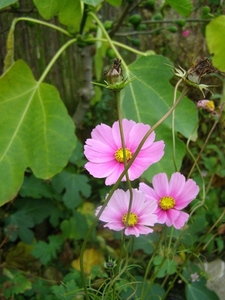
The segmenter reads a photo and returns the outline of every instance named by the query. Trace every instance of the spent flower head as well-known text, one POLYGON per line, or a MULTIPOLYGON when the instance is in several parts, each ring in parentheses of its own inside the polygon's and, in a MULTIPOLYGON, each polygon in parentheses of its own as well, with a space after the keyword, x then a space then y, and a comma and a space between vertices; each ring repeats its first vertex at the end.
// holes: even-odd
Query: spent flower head
MULTIPOLYGON (((103 227, 107 227, 112 230, 119 231, 125 230, 125 235, 134 235, 137 237, 141 234, 148 234, 154 231, 148 226, 154 226, 157 221, 157 217, 155 213, 157 206, 156 201, 146 201, 145 196, 143 192, 136 189, 132 189, 132 202, 131 207, 129 213, 129 205, 131 197, 129 190, 125 192, 121 189, 117 189, 112 196, 109 202, 102 213, 99 219, 100 220, 107 223, 103 227)), ((96 215, 97 215, 102 206, 99 206, 96 211, 96 215)))
POLYGON ((104 268, 111 270, 115 268, 117 265, 116 260, 114 260, 110 257, 109 256, 108 261, 104 261, 103 264, 104 268))
MULTIPOLYGON (((128 163, 137 149, 142 139, 150 129, 150 126, 142 123, 137 123, 132 120, 123 119, 122 124, 124 135, 125 150, 124 148, 123 150, 118 120, 111 127, 105 124, 98 125, 91 131, 91 138, 86 140, 86 144, 84 147, 84 153, 89 162, 86 163, 85 167, 91 175, 97 178, 106 178, 105 185, 111 185, 115 183, 124 170, 124 160, 128 163), (124 153, 126 157, 124 159, 124 153)), ((164 141, 159 141, 155 142, 155 134, 154 130, 149 136, 132 164, 128 170, 128 173, 130 180, 134 180, 139 177, 149 166, 159 161, 164 154, 164 141)), ((126 181, 126 177, 124 176, 121 181, 126 181)))
POLYGON ((202 93, 205 98, 204 90, 206 90, 212 93, 209 89, 209 87, 213 87, 213 85, 200 84, 201 78, 208 74, 215 73, 217 73, 223 75, 224 75, 224 73, 219 71, 218 69, 213 66, 211 61, 208 58, 204 57, 197 57, 193 65, 186 71, 181 67, 179 65, 179 70, 178 68, 174 68, 175 72, 175 75, 182 78, 182 79, 187 85, 192 86, 199 89, 202 93))
POLYGON ((113 91, 118 92, 131 82, 137 78, 135 77, 131 78, 128 80, 129 79, 124 79, 123 72, 121 64, 121 59, 117 58, 115 58, 112 67, 108 71, 104 73, 106 75, 107 81, 103 81, 106 83, 104 84, 93 82, 91 82, 95 85, 96 85, 109 89, 113 91))
POLYGON ((153 189, 144 183, 140 183, 140 188, 146 195, 146 199, 150 201, 157 201, 158 207, 156 211, 158 218, 158 223, 163 224, 165 223, 168 227, 173 225, 176 229, 182 228, 187 221, 190 216, 185 212, 180 211, 187 206, 192 200, 194 200, 199 192, 199 188, 195 182, 191 179, 185 180, 185 178, 181 173, 177 172, 172 175, 169 181, 165 173, 159 173, 153 177, 152 181, 153 189))

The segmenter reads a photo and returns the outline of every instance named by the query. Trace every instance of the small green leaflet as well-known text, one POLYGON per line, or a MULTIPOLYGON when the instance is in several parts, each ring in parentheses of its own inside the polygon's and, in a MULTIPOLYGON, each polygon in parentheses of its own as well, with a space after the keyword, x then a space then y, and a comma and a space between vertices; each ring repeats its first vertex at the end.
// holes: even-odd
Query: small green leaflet
POLYGON ((33 248, 32 253, 36 258, 40 259, 41 263, 45 265, 53 259, 57 257, 57 252, 61 249, 63 242, 63 240, 61 236, 49 236, 48 241, 49 239, 49 243, 43 242, 45 241, 40 241, 34 244, 34 250, 33 248))
POLYGON ((193 8, 192 6, 192 2, 189 0, 166 0, 166 4, 168 4, 169 5, 181 15, 185 17, 189 17, 191 13, 193 8))
POLYGON ((0 3, 0 9, 1 9, 8 6, 13 4, 17 2, 17 0, 1 0, 0 3))

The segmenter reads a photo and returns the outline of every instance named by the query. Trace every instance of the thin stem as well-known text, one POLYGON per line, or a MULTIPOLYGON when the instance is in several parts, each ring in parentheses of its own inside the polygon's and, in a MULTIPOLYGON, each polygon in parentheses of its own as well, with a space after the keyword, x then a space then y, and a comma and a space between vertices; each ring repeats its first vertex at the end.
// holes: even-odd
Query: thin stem
MULTIPOLYGON (((173 148, 172 146, 173 152, 173 160, 175 171, 177 171, 178 170, 176 162, 176 149, 175 132, 175 108, 172 113, 172 125, 171 123, 172 131, 172 138, 173 148)), ((182 81, 182 79, 180 79, 177 83, 175 87, 174 92, 173 105, 176 101, 177 95, 177 91, 179 86, 182 81)), ((188 92, 187 91, 187 87, 185 87, 184 93, 188 92)))
POLYGON ((130 5, 131 4, 127 3, 122 13, 118 18, 118 19, 113 26, 113 27, 110 32, 109 35, 110 37, 114 37, 113 36, 120 27, 124 19, 128 13, 130 8, 130 5))
POLYGON ((224 209, 221 215, 218 219, 208 231, 200 241, 193 251, 188 255, 183 263, 181 268, 179 270, 174 277, 167 290, 163 296, 161 300, 167 299, 166 298, 169 292, 174 285, 175 282, 180 275, 180 274, 187 263, 191 258, 193 255, 193 253, 198 253, 198 251, 204 241, 208 235, 215 227, 220 221, 224 216, 225 214, 225 209, 224 209))
POLYGON ((20 21, 27 21, 43 25, 59 31, 70 37, 72 37, 72 35, 67 31, 63 29, 62 28, 50 23, 49 23, 39 20, 27 17, 22 17, 15 19, 15 22, 18 23, 20 21))
POLYGON ((207 136, 205 141, 197 157, 196 158, 194 163, 188 175, 188 179, 190 177, 195 167, 203 152, 204 151, 207 144, 215 128, 218 123, 223 111, 223 108, 225 104, 225 102, 223 102, 220 109, 220 113, 218 114, 217 118, 214 123, 210 131, 207 136))
MULTIPOLYGON (((148 53, 146 53, 135 49, 131 47, 116 41, 112 40, 111 39, 111 44, 115 45, 122 48, 134 53, 138 55, 147 56, 150 54, 148 53)), ((90 42, 97 42, 101 41, 102 42, 108 43, 110 42, 106 39, 102 38, 89 38, 85 41, 90 42)), ((118 54, 117 52, 116 54, 118 54)))
MULTIPOLYGON (((123 151, 124 168, 126 168, 127 163, 126 154, 126 148, 124 135, 122 122, 122 118, 120 108, 120 92, 115 92, 117 100, 117 105, 119 124, 120 132, 122 145, 123 151)), ((128 172, 127 171, 125 175, 126 177, 126 182, 127 182, 130 193, 130 198, 128 210, 126 224, 126 228, 128 225, 129 217, 132 204, 133 197, 133 193, 131 183, 130 181, 128 172)))
POLYGON ((81 248, 80 261, 80 263, 81 275, 84 287, 84 291, 86 295, 87 299, 85 300, 89 300, 88 292, 86 284, 86 277, 84 271, 84 261, 83 256, 86 245, 92 232, 96 225, 98 220, 112 196, 115 190, 116 190, 120 183, 122 179, 136 158, 142 147, 149 136, 159 125, 165 121, 180 102, 185 94, 185 90, 183 90, 176 102, 174 104, 162 118, 152 126, 148 132, 144 136, 136 150, 131 159, 126 166, 116 182, 113 186, 105 200, 105 201, 98 213, 95 220, 93 222, 87 233, 84 241, 81 248))
POLYGON ((60 48, 50 62, 46 68, 38 81, 39 85, 42 82, 47 75, 50 69, 51 69, 55 62, 65 49, 72 44, 76 42, 76 39, 72 39, 69 41, 60 48))
POLYGON ((146 296, 147 291, 145 291, 145 287, 147 279, 148 274, 154 258, 156 254, 159 249, 160 248, 158 248, 162 239, 163 239, 164 233, 163 231, 164 231, 166 227, 164 227, 162 232, 160 235, 156 245, 153 253, 152 254, 147 266, 144 276, 144 278, 142 286, 141 295, 140 299, 145 299, 145 294, 146 296))
POLYGON ((124 62, 119 52, 118 52, 111 39, 104 27, 102 23, 94 13, 90 12, 88 14, 93 18, 101 29, 103 33, 106 38, 106 39, 110 46, 113 50, 118 58, 122 60, 122 64, 123 66, 126 70, 126 72, 128 71, 128 67, 127 66, 124 62))

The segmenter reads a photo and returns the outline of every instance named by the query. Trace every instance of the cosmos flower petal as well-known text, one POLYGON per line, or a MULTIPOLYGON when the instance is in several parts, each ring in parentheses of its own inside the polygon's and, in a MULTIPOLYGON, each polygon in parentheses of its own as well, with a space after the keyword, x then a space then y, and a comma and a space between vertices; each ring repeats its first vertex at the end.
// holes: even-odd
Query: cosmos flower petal
POLYGON ((171 226, 174 225, 175 221, 179 216, 180 215, 180 211, 174 209, 170 209, 166 211, 167 217, 166 224, 167 226, 171 226))
POLYGON ((114 141, 112 133, 111 127, 105 124, 101 124, 99 125, 98 125, 92 130, 91 135, 92 139, 95 140, 100 141, 104 144, 110 145, 108 146, 114 145, 114 141))
POLYGON ((169 187, 170 195, 174 197, 172 198, 176 198, 182 191, 184 187, 185 183, 185 177, 181 174, 178 172, 172 174, 169 184, 169 187))
POLYGON ((156 200, 158 206, 155 212, 157 215, 158 223, 162 224, 166 224, 168 226, 173 226, 178 229, 182 228, 187 221, 189 216, 186 212, 179 211, 184 208, 193 200, 194 200, 199 192, 199 188, 195 182, 191 178, 186 181, 184 176, 178 172, 175 172, 171 177, 169 182, 165 173, 160 173, 154 176, 152 180, 153 188, 152 188, 141 182, 139 188, 145 193, 146 201, 156 200))
MULTIPOLYGON (((142 139, 148 131, 149 129, 150 131, 150 127, 149 125, 145 125, 140 123, 138 123, 131 129, 130 136, 130 137, 134 136, 136 137, 135 139, 131 138, 129 141, 128 146, 131 150, 136 150, 142 139)), ((150 135, 147 141, 148 142, 144 144, 142 148, 143 149, 150 146, 154 141, 155 137, 155 133, 154 133, 150 135)))
POLYGON ((189 216, 190 215, 184 212, 180 211, 180 213, 178 217, 176 217, 178 218, 174 220, 173 225, 176 229, 181 229, 185 224, 188 220, 189 216))
POLYGON ((175 207, 177 209, 182 209, 188 205, 191 201, 195 199, 199 192, 199 188, 193 179, 188 179, 184 186, 183 190, 179 195, 177 198, 176 204, 175 207))
POLYGON ((158 222, 158 223, 162 224, 166 223, 167 219, 167 215, 166 211, 159 209, 156 211, 158 222))
POLYGON ((85 164, 85 168, 89 171, 89 173, 97 178, 108 177, 114 171, 117 166, 117 165, 113 164, 115 163, 111 161, 103 164, 101 164, 99 163, 97 168, 96 169, 96 164, 89 162, 85 164))
MULTIPOLYGON (((111 168, 111 172, 107 177, 105 183, 107 185, 111 185, 115 183, 118 179, 124 170, 124 166, 122 164, 118 163, 113 165, 115 166, 111 168)), ((125 181, 126 180, 125 175, 122 179, 122 181, 125 181)))
POLYGON ((139 189, 145 193, 145 198, 148 200, 159 200, 160 197, 157 195, 154 189, 150 187, 146 184, 141 182, 139 185, 139 189))
MULTIPOLYGON (((135 125, 136 123, 132 120, 123 119, 122 122, 124 138, 125 141, 128 142, 130 138, 130 132, 135 125)), ((119 126, 119 121, 115 122, 114 123, 112 126, 112 132, 113 138, 118 148, 121 148, 122 146, 120 131, 119 126)))
POLYGON ((167 176, 165 173, 160 173, 156 175, 155 175, 152 180, 152 183, 155 191, 160 197, 164 197, 164 196, 169 194, 169 186, 167 176))
MULTIPOLYGON (((90 174, 97 178, 106 178, 106 185, 114 184, 118 179, 124 169, 124 163, 119 160, 115 155, 122 145, 119 127, 119 123, 118 121, 113 124, 112 128, 104 124, 97 125, 95 129, 92 130, 91 139, 87 139, 84 148, 84 153, 88 161, 85 167, 90 174)), ((159 161, 164 154, 164 149, 165 145, 163 141, 154 142, 155 134, 153 131, 144 144, 128 171, 130 180, 134 180, 141 176, 142 173, 151 165, 159 161)), ((139 144, 139 142, 150 128, 150 126, 135 122, 131 120, 123 119, 122 123, 124 135, 125 146, 132 155, 136 150, 139 144)), ((123 181, 127 180, 126 179, 125 175, 122 180, 123 181)))
MULTIPOLYGON (((152 229, 146 226, 153 226, 157 220, 157 216, 155 212, 157 208, 156 201, 151 203, 151 202, 146 201, 145 196, 143 192, 136 189, 132 189, 132 201, 130 213, 136 216, 136 223, 131 224, 126 227, 126 222, 124 225, 124 220, 127 216, 130 199, 130 191, 124 191, 120 189, 117 189, 112 196, 99 218, 102 221, 107 223, 103 226, 116 231, 125 230, 125 235, 134 235, 138 237, 141 234, 147 234, 153 231, 152 229)), ((101 207, 101 206, 96 209, 96 216, 101 208, 101 207)))

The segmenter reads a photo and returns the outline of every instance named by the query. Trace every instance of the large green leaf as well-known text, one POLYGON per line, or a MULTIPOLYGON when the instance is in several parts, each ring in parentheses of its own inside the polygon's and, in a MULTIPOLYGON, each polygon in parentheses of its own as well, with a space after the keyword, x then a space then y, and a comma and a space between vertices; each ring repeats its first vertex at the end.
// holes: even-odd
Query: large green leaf
POLYGON ((208 300, 219 300, 219 297, 212 291, 208 289, 202 281, 198 281, 200 282, 191 282, 191 283, 186 285, 185 290, 185 292, 187 300, 197 300, 201 299, 208 300))
POLYGON ((69 26, 71 31, 75 32, 79 30, 80 22, 82 17, 83 11, 83 3, 79 0, 73 1, 75 0, 66 0, 62 1, 58 0, 34 0, 34 3, 42 17, 47 20, 51 19, 54 16, 58 14, 58 16, 60 23, 64 25, 69 26))
POLYGON ((8 6, 13 4, 14 3, 18 1, 19 0, 1 0, 0 3, 0 9, 1 9, 8 6))
POLYGON ((82 5, 81 1, 68 0, 63 0, 65 1, 61 1, 59 14, 58 15, 59 20, 61 24, 65 25, 70 27, 70 31, 71 30, 74 32, 78 31, 80 27, 80 22, 82 18, 83 10, 83 5, 82 5))
MULTIPOLYGON (((125 88, 121 98, 123 111, 123 114, 126 118, 152 125, 159 121, 172 105, 173 101, 174 88, 169 82, 173 75, 170 69, 167 65, 171 63, 165 57, 156 55, 152 56, 141 57, 129 66, 129 78, 134 76, 138 77, 125 88)), ((164 139, 166 145, 165 150, 165 154, 162 160, 158 163, 152 166, 143 174, 149 179, 157 172, 164 172, 171 174, 174 170, 172 155, 172 149, 171 116, 170 116, 156 130, 156 140, 164 139)), ((197 111, 194 104, 188 98, 184 97, 176 109, 175 116, 175 130, 181 133, 184 137, 189 138, 197 122, 197 111)), ((177 139, 176 144, 176 162, 179 168, 181 165, 182 159, 185 153, 185 145, 177 139)), ((196 140, 196 134, 191 139, 196 140)))
POLYGON ((206 27, 206 39, 210 54, 214 54, 213 60, 213 65, 222 71, 225 71, 225 62, 224 58, 225 48, 224 38, 225 34, 225 16, 223 15, 216 18, 209 23, 206 27))
POLYGON ((170 5, 173 8, 180 14, 183 16, 187 17, 191 14, 192 10, 192 4, 191 0, 166 0, 166 3, 170 5))
POLYGON ((0 79, 0 183, 0 205, 12 199, 17 193, 22 184, 24 172, 27 168, 31 169, 36 177, 46 179, 53 177, 56 173, 60 172, 67 163, 75 146, 76 140, 74 133, 74 125, 71 119, 68 115, 65 107, 60 99, 58 91, 53 86, 35 81, 31 71, 27 65, 22 60, 18 60, 0 79))
POLYGON ((38 10, 38 11, 44 19, 48 20, 50 19, 57 14, 60 8, 60 2, 62 1, 56 0, 33 0, 34 3, 38 10))

